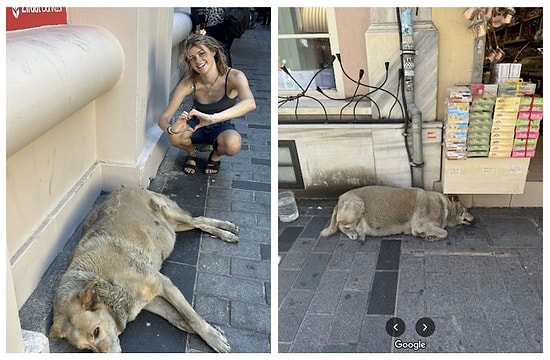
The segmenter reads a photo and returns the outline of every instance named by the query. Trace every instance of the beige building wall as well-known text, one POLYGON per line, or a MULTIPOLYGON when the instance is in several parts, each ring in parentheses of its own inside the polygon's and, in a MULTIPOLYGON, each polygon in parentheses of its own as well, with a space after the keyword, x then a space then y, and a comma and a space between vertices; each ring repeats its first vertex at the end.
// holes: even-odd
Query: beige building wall
POLYGON ((472 76, 473 59, 474 49, 474 37, 467 27, 469 21, 462 14, 466 8, 458 8, 434 7, 432 10, 432 20, 439 32, 439 76, 437 98, 437 118, 443 121, 445 113, 445 100, 447 88, 460 84, 470 84, 472 76))
MULTIPOLYGON (((370 25, 370 8, 352 8, 344 7, 344 8, 334 8, 336 24, 338 31, 338 42, 341 55, 347 71, 351 69, 364 69, 365 74, 361 82, 368 84, 368 73, 367 62, 365 61, 366 45, 364 40, 365 34, 370 25)), ((352 96, 355 90, 356 85, 350 81, 344 80, 344 88, 345 96, 352 96)), ((359 75, 354 71, 352 76, 356 78, 359 75)), ((334 66, 339 66, 336 60, 334 66)))

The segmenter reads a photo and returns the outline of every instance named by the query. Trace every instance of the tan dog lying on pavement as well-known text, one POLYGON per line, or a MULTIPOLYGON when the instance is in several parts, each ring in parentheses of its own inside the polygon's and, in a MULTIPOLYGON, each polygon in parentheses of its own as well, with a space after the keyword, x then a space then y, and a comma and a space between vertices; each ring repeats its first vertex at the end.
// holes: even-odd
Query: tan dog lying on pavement
POLYGON ((191 230, 197 228, 228 242, 238 242, 238 228, 232 223, 204 217, 192 217, 166 196, 142 189, 121 189, 110 194, 98 208, 88 216, 84 225, 82 238, 76 248, 69 266, 61 280, 54 300, 53 311, 53 324, 50 330, 50 336, 66 339, 77 348, 91 350, 95 352, 121 352, 118 335, 125 329, 127 323, 134 320, 143 308, 163 317, 176 327, 190 333, 196 333, 217 352, 229 352, 230 346, 222 331, 211 326, 194 310, 171 280, 159 271, 163 262, 173 251, 176 237, 175 232, 191 230))
POLYGON ((339 230, 351 239, 365 241, 365 236, 386 236, 404 233, 409 234, 433 241, 441 240, 447 237, 446 226, 453 226, 461 224, 472 225, 475 219, 458 200, 434 191, 427 191, 417 188, 399 188, 380 186, 367 186, 348 191, 340 196, 337 204, 332 214, 330 225, 321 232, 321 236, 330 236, 339 230))

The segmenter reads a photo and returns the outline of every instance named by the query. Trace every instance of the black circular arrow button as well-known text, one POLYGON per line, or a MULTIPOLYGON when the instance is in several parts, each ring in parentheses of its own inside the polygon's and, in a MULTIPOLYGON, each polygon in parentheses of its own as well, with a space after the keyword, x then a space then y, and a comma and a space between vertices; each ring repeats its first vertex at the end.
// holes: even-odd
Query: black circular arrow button
POLYGON ((398 337, 402 335, 404 333, 405 329, 405 324, 403 320, 399 318, 394 317, 394 318, 389 319, 386 324, 386 330, 389 335, 393 337, 398 337))
POLYGON ((417 334, 423 337, 428 337, 432 335, 434 333, 435 329, 435 324, 432 319, 428 318, 429 317, 424 317, 417 321, 415 327, 417 334))

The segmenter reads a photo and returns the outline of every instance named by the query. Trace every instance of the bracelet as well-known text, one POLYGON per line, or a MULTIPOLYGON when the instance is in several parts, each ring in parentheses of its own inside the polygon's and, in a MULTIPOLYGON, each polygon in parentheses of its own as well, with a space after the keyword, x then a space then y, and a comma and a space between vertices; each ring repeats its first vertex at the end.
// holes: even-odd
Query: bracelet
POLYGON ((169 126, 167 129, 167 133, 170 135, 175 135, 177 134, 172 131, 172 126, 169 126))

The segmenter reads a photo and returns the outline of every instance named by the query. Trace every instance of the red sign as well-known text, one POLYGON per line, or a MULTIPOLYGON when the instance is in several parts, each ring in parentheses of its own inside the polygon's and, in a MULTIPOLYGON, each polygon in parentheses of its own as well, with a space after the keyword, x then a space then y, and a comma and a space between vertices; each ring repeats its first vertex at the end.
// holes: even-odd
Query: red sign
POLYGON ((66 7, 6 7, 6 31, 31 28, 48 25, 53 25, 66 24, 67 22, 66 7))

